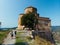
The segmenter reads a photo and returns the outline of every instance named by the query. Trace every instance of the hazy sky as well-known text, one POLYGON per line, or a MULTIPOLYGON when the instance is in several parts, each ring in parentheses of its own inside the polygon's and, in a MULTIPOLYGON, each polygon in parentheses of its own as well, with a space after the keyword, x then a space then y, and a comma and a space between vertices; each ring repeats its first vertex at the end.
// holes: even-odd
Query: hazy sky
POLYGON ((39 12, 40 16, 45 17, 49 17, 51 19, 51 23, 53 26, 57 26, 60 25, 60 0, 0 0, 0 20, 2 23, 2 27, 16 27, 18 24, 18 17, 20 13, 24 13, 24 9, 29 6, 33 6, 37 8, 38 10, 38 14, 39 12))

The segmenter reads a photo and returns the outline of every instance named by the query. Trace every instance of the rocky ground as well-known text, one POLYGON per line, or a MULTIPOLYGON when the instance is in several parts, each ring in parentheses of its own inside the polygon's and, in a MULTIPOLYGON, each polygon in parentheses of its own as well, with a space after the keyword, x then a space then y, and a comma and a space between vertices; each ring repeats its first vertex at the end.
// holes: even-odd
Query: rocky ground
POLYGON ((60 45, 60 31, 56 31, 52 32, 53 34, 53 35, 56 45, 60 45))
MULTIPOLYGON (((17 31, 17 35, 16 39, 12 39, 10 35, 10 32, 8 35, 6 39, 5 39, 3 44, 15 44, 15 40, 16 41, 18 41, 16 43, 21 43, 19 44, 25 43, 22 45, 26 44, 24 45, 51 45, 51 43, 43 38, 41 37, 36 36, 36 37, 35 41, 34 39, 31 39, 31 34, 32 36, 31 31, 28 31, 24 30, 22 31, 17 31)), ((52 32, 56 45, 60 45, 60 32, 52 32)), ((45 37, 45 36, 44 35, 44 37, 45 37)))
MULTIPOLYGON (((42 37, 41 36, 39 37, 39 36, 36 36, 34 41, 34 39, 31 39, 31 31, 26 31, 27 30, 19 31, 17 32, 17 39, 16 40, 17 42, 16 42, 16 45, 20 43, 21 45, 23 42, 24 44, 28 44, 28 45, 55 45, 50 42, 51 42, 42 37)), ((47 37, 44 35, 46 33, 42 34, 44 37, 47 37)), ((41 34, 41 33, 40 34, 41 34)), ((49 34, 50 35, 50 34, 49 34)), ((51 37, 51 36, 50 37, 51 37)))

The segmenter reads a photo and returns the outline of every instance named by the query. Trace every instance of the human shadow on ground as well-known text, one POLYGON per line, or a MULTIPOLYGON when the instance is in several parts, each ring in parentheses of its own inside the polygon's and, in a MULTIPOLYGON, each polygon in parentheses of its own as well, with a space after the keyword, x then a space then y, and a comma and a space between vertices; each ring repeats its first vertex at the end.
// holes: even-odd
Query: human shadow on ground
POLYGON ((2 45, 1 43, 0 45, 2 45))
POLYGON ((17 42, 19 43, 15 43, 15 45, 30 45, 26 42, 17 42))

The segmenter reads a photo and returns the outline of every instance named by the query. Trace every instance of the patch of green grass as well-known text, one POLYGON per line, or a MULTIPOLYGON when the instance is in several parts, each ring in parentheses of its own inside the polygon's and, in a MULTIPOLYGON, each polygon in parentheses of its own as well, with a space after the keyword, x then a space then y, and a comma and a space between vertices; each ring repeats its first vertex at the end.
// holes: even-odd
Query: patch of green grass
POLYGON ((20 38, 20 34, 22 33, 18 32, 20 33, 17 33, 16 37, 16 41, 15 45, 25 45, 24 38, 23 40, 21 36, 20 38))
POLYGON ((3 32, 1 29, 0 34, 0 44, 2 44, 5 37, 7 37, 7 34, 10 32, 8 30, 4 30, 3 32))
POLYGON ((16 38, 16 44, 14 45, 25 45, 24 40, 20 38, 16 38))
POLYGON ((21 42, 19 42, 14 45, 25 45, 25 43, 21 42))
POLYGON ((27 32, 18 32, 16 36, 16 44, 14 45, 26 45, 26 43, 29 44, 27 43, 32 41, 32 38, 29 36, 21 36, 25 33, 27 32))
POLYGON ((30 40, 31 42, 32 38, 28 36, 26 38, 29 42, 30 40))

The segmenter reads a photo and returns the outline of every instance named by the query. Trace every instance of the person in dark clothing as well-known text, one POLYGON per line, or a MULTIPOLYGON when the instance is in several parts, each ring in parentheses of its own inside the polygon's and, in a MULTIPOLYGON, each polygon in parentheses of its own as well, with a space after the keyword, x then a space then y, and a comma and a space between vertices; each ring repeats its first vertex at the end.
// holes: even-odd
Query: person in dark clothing
POLYGON ((15 30, 15 34, 16 36, 16 32, 15 30))
POLYGON ((13 38, 13 32, 11 32, 11 38, 13 38))

